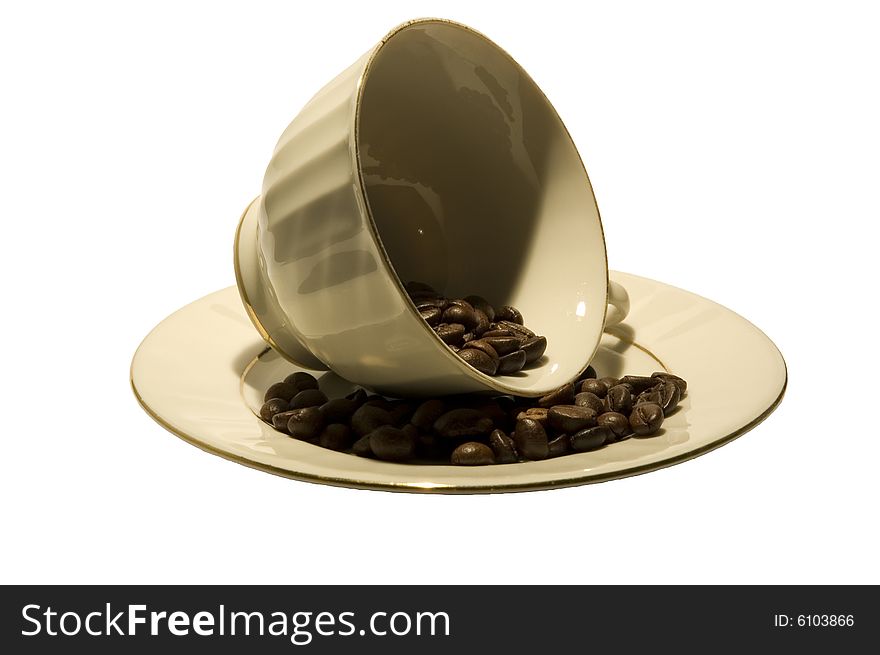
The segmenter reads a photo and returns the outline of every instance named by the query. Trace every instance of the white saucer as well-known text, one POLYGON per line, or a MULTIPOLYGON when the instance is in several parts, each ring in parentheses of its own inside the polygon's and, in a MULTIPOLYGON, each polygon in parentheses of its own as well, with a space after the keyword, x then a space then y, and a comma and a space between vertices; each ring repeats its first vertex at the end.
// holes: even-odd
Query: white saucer
MULTIPOLYGON (((187 305, 165 319, 145 338, 135 354, 131 368, 131 386, 144 409, 165 428, 193 445, 241 464, 295 479, 349 487, 415 492, 478 493, 532 490, 592 483, 648 472, 690 459, 729 442, 759 424, 780 402, 788 380, 782 356, 767 336, 736 313, 697 295, 642 277, 612 271, 611 277, 628 290, 632 306, 626 322, 605 335, 593 364, 600 375, 646 374, 664 369, 688 380, 688 393, 679 410, 667 418, 658 437, 632 438, 593 452, 565 456, 542 461, 478 467, 389 463, 332 451, 291 438, 274 430, 256 416, 266 387, 298 369, 266 347, 246 315, 235 286, 219 291, 187 305)), ((333 373, 314 372, 327 396, 345 395, 354 387, 333 373)))

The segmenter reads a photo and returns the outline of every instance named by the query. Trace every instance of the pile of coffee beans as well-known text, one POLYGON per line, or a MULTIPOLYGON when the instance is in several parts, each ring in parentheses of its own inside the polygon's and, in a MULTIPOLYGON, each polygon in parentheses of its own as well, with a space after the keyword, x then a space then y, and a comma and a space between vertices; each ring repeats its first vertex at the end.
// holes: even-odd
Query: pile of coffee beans
POLYGON ((371 394, 360 388, 345 397, 330 399, 320 390, 317 380, 306 372, 296 372, 267 389, 260 415, 263 420, 294 438, 337 451, 394 462, 449 463, 460 465, 505 464, 595 450, 630 437, 649 437, 657 434, 665 417, 672 413, 687 392, 687 383, 680 377, 660 371, 648 376, 598 377, 590 366, 581 377, 540 398, 470 395, 428 399, 393 399, 371 394))
POLYGON ((420 282, 408 282, 405 288, 421 316, 433 329, 440 339, 472 367, 489 376, 512 374, 530 366, 542 358, 547 346, 547 338, 538 335, 525 326, 522 314, 514 307, 507 305, 495 307, 481 296, 473 295, 460 299, 448 299, 428 285, 420 282))

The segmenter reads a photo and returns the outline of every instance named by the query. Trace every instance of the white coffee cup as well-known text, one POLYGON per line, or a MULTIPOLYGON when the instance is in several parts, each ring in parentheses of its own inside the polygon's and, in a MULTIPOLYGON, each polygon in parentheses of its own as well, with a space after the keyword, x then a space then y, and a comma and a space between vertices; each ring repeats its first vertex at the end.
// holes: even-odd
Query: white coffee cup
POLYGON ((473 29, 446 20, 422 19, 398 27, 316 94, 282 134, 265 175, 262 193, 245 211, 236 234, 235 259, 238 286, 249 316, 268 343, 290 361, 312 368, 330 368, 346 379, 382 393, 411 396, 483 391, 540 396, 577 376, 591 362, 605 326, 622 321, 629 307, 625 289, 609 282, 603 232, 593 192, 579 154, 560 118, 540 89, 507 53, 473 29), (522 311, 527 326, 548 338, 546 354, 534 367, 512 375, 490 377, 465 364, 422 319, 403 287, 408 281, 426 282, 450 297, 480 294, 496 305, 510 304, 522 311))

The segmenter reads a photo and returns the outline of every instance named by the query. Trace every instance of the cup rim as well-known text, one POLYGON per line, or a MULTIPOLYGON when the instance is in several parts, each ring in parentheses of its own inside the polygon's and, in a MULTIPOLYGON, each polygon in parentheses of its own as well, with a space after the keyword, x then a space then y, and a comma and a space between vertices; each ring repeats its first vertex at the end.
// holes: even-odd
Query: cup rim
MULTIPOLYGON (((381 237, 368 200, 361 162, 359 131, 362 102, 367 80, 377 56, 390 39, 399 33, 415 25, 435 23, 451 26, 464 31, 484 41, 506 58, 533 87, 556 117, 577 158, 589 186, 590 193, 595 207, 605 261, 605 302, 602 308, 602 325, 604 330, 610 297, 607 249, 601 215, 589 176, 579 151, 568 129, 545 93, 523 67, 505 50, 482 33, 466 25, 449 19, 424 17, 407 21, 390 30, 369 53, 366 64, 358 79, 358 86, 353 113, 353 145, 351 149, 353 166, 357 175, 357 194, 364 211, 365 221, 382 260, 382 265, 412 316, 420 323, 427 334, 439 345, 444 357, 472 380, 477 381, 488 391, 523 397, 539 397, 548 394, 553 389, 539 390, 524 389, 501 381, 497 378, 484 374, 468 364, 443 342, 432 328, 422 318, 391 261, 381 237)), ((598 339, 589 357, 573 379, 577 379, 588 367, 601 343, 598 339)))

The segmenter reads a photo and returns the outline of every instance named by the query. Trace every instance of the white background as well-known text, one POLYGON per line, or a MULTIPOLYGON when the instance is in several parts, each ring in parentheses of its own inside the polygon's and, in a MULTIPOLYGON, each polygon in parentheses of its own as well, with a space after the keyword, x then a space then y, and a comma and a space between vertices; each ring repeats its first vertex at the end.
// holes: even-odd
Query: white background
POLYGON ((2 436, 0 581, 126 583, 550 582, 555 583, 879 583, 876 533, 880 437, 877 427, 877 238, 880 125, 878 12, 875 5, 849 2, 624 3, 498 2, 324 2, 313 3, 5 3, 0 11, 0 199, 2 203, 2 436), (139 408, 128 386, 129 359, 148 330, 179 306, 234 282, 230 250, 239 212, 256 195, 276 138, 310 96, 399 22, 428 14, 470 23, 513 54, 549 95, 582 152, 602 210, 612 267, 662 280, 712 298, 751 319, 777 342, 789 365, 789 393, 775 414, 752 432, 717 451, 678 466, 622 481, 549 492, 471 497, 416 496, 331 488, 278 478, 210 456, 165 432, 139 408))

